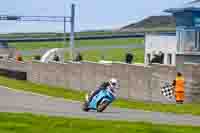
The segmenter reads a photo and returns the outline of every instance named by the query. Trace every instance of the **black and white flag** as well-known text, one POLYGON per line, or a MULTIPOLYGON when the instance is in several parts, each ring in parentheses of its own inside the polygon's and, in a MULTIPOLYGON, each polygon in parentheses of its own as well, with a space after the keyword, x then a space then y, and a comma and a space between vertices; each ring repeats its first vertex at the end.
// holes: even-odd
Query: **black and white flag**
POLYGON ((173 92, 174 86, 171 84, 167 82, 166 81, 163 87, 161 87, 161 93, 165 96, 170 99, 173 97, 173 92))

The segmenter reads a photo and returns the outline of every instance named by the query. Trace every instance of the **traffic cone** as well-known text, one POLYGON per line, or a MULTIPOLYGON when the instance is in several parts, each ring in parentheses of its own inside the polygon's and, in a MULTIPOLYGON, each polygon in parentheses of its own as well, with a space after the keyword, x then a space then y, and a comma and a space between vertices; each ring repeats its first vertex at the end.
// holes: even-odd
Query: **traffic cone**
POLYGON ((21 54, 20 54, 18 50, 16 53, 16 61, 23 61, 21 54))

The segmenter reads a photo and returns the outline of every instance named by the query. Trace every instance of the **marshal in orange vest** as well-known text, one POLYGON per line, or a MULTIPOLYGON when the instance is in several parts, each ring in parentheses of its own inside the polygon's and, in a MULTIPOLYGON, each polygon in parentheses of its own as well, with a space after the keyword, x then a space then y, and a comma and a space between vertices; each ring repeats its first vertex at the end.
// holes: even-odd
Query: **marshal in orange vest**
POLYGON ((184 95, 185 92, 185 88, 184 90, 185 86, 185 84, 184 86, 185 82, 184 78, 180 72, 178 72, 177 75, 175 82, 175 92, 176 102, 179 103, 183 103, 184 101, 185 93, 184 95))

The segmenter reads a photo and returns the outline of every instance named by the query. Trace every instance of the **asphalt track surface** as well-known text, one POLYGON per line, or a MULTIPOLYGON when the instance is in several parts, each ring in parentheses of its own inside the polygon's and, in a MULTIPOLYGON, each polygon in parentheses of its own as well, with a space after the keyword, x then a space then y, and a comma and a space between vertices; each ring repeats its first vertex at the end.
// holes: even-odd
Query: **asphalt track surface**
POLYGON ((110 107, 102 113, 98 113, 94 111, 88 112, 83 112, 81 109, 81 103, 79 102, 67 100, 60 98, 54 98, 52 97, 35 94, 28 92, 18 91, 4 87, 0 86, 0 112, 13 112, 22 113, 26 112, 30 113, 46 115, 53 116, 60 116, 78 118, 85 118, 103 120, 114 120, 131 121, 135 122, 138 121, 142 121, 155 123, 159 124, 180 125, 187 125, 200 126, 200 116, 184 115, 178 115, 170 113, 151 112, 138 110, 123 109, 119 108, 114 108, 110 107))
MULTIPOLYGON (((94 39, 92 40, 97 39, 112 39, 129 38, 144 38, 145 34, 143 33, 134 33, 132 34, 119 34, 97 35, 89 35, 91 36, 85 35, 75 35, 75 40, 89 40, 94 39)), ((50 42, 57 41, 63 41, 64 39, 64 37, 54 37, 38 38, 29 37, 13 38, 2 38, 1 36, 0 41, 3 42, 48 42, 52 41, 50 42)), ((66 36, 66 40, 68 40, 71 38, 67 37, 66 36)), ((163 33, 166 34, 171 34, 171 33, 163 33)), ((175 34, 176 33, 172 33, 174 36, 175 34)))

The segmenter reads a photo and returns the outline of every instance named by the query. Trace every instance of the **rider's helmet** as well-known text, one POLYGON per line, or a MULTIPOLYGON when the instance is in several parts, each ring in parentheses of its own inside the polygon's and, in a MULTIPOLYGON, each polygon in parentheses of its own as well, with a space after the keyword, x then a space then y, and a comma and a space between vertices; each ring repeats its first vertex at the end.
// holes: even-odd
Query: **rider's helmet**
POLYGON ((119 83, 117 79, 113 78, 112 77, 109 81, 109 84, 112 89, 119 89, 119 83))

